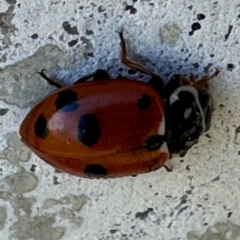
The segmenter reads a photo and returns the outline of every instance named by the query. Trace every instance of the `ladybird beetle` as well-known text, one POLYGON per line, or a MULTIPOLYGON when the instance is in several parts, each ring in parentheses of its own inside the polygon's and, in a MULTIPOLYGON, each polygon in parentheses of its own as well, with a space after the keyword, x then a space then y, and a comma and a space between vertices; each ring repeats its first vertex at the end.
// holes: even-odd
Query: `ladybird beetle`
POLYGON ((20 131, 21 140, 37 155, 60 171, 78 176, 91 178, 131 176, 155 170, 163 166, 170 157, 171 153, 185 153, 191 146, 197 142, 200 135, 209 129, 211 119, 212 107, 211 96, 207 93, 208 81, 217 75, 218 71, 209 77, 205 77, 198 81, 192 76, 189 81, 183 75, 173 75, 166 85, 162 79, 133 61, 128 60, 126 56, 126 49, 122 32, 120 32, 121 52, 122 63, 130 68, 152 76, 151 80, 147 83, 122 78, 110 80, 108 73, 103 70, 98 70, 78 80, 70 86, 63 86, 53 79, 46 76, 43 69, 39 74, 52 85, 59 89, 48 95, 30 111, 21 124, 20 131))

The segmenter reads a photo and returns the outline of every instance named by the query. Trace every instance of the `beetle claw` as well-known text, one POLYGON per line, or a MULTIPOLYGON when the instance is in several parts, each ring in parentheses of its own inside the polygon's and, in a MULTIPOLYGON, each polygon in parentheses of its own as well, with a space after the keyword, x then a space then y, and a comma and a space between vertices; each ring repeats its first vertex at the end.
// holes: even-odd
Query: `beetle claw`
POLYGON ((120 31, 115 31, 119 34, 122 34, 123 30, 122 28, 120 31))
POLYGON ((165 165, 164 164, 164 168, 165 168, 167 172, 172 172, 172 169, 174 168, 170 168, 165 165))
POLYGON ((119 33, 120 40, 121 52, 121 60, 122 64, 123 64, 131 69, 138 71, 150 76, 153 76, 153 73, 150 71, 146 69, 139 64, 127 59, 127 54, 125 41, 123 36, 122 29, 119 33))
POLYGON ((40 76, 46 80, 49 84, 54 86, 58 88, 62 88, 64 86, 62 85, 53 79, 48 77, 44 72, 46 69, 42 69, 41 72, 37 72, 40 76))

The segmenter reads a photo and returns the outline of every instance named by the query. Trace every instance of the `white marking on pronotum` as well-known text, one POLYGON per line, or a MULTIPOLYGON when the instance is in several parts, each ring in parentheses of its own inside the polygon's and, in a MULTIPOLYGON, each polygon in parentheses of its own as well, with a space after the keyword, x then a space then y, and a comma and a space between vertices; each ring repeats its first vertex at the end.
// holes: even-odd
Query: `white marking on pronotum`
POLYGON ((202 116, 202 130, 201 135, 205 130, 205 120, 204 120, 205 118, 201 105, 199 101, 198 94, 198 92, 195 87, 191 86, 182 86, 178 88, 171 94, 169 99, 170 105, 174 103, 177 99, 176 96, 178 96, 178 94, 182 91, 187 91, 193 94, 195 101, 195 102, 197 105, 199 109, 202 116))
POLYGON ((186 109, 184 113, 184 117, 185 119, 189 118, 189 117, 192 112, 192 108, 187 108, 189 109, 186 109))

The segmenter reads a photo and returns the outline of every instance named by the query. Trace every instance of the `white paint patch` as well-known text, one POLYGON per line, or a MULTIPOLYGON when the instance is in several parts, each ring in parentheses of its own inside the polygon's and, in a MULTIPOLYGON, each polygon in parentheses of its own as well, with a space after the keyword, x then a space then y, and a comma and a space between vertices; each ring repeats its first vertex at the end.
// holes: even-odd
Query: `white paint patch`
POLYGON ((177 101, 179 100, 178 96, 175 92, 173 93, 172 93, 169 99, 169 101, 170 105, 171 105, 177 101))

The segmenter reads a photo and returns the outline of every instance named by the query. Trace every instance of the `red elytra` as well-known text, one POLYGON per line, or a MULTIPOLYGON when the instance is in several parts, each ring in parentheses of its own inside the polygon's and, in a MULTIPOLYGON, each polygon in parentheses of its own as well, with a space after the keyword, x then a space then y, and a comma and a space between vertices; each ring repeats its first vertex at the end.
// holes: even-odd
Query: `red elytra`
POLYGON ((74 175, 84 177, 117 177, 140 174, 161 168, 169 157, 169 153, 164 138, 165 130, 164 107, 163 102, 159 94, 148 84, 137 81, 127 79, 113 80, 101 80, 90 82, 77 83, 71 86, 61 88, 47 96, 30 111, 22 123, 20 130, 20 134, 23 142, 36 154, 41 158, 59 170, 74 175))

